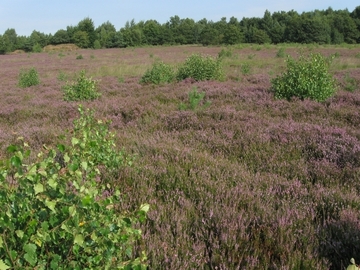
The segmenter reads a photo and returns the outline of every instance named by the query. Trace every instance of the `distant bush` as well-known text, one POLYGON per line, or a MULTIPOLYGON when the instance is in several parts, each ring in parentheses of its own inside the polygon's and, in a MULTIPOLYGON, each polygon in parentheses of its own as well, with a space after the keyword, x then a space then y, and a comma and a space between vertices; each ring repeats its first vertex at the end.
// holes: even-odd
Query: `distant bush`
POLYGON ((284 48, 280 48, 277 53, 276 56, 277 58, 281 58, 285 57, 285 49, 284 48))
POLYGON ((38 53, 42 52, 42 48, 40 44, 36 43, 37 44, 33 45, 32 50, 32 52, 38 53))
POLYGON ((331 62, 331 58, 326 58, 320 54, 312 54, 308 57, 301 55, 297 61, 289 56, 288 56, 286 61, 287 65, 287 71, 272 80, 272 89, 277 99, 287 99, 289 100, 293 97, 297 97, 301 99, 309 98, 318 101, 323 101, 332 96, 336 90, 336 85, 334 79, 328 70, 331 62))
POLYGON ((214 80, 218 80, 220 81, 224 79, 224 74, 220 58, 214 58, 210 56, 203 56, 199 54, 193 54, 185 60, 185 62, 178 70, 176 77, 178 81, 183 80, 187 78, 191 78, 197 81, 214 80))
POLYGON ((200 104, 202 103, 205 96, 205 92, 198 92, 196 87, 193 87, 192 91, 189 92, 188 97, 188 102, 187 104, 183 103, 180 104, 179 107, 180 110, 185 110, 189 109, 193 110, 200 109, 204 109, 210 106, 211 102, 209 101, 205 102, 207 103, 200 104))
POLYGON ((251 68, 250 64, 246 63, 245 63, 241 65, 241 73, 244 75, 250 74, 251 70, 251 68))
POLYGON ((37 70, 35 68, 31 68, 28 70, 21 70, 20 74, 19 75, 19 80, 18 85, 23 88, 24 88, 40 84, 40 82, 37 70))
POLYGON ((155 62, 152 67, 152 68, 147 70, 140 80, 140 83, 145 83, 143 84, 149 83, 154 84, 169 83, 175 80, 175 74, 172 67, 169 65, 162 62, 155 62))
POLYGON ((86 77, 85 74, 85 70, 81 70, 79 77, 77 78, 76 82, 69 82, 64 86, 63 87, 64 95, 64 99, 67 101, 78 101, 93 100, 97 98, 102 95, 98 92, 98 81, 94 80, 90 77, 86 77))
POLYGON ((232 57, 233 53, 232 50, 228 49, 224 49, 224 47, 218 54, 218 58, 227 58, 232 57))
POLYGON ((113 134, 108 131, 108 124, 95 120, 91 111, 85 111, 79 106, 81 116, 74 124, 74 131, 71 136, 70 146, 59 144, 56 149, 46 147, 44 151, 39 153, 34 162, 29 162, 30 151, 27 144, 9 146, 10 159, 0 162, 0 269, 146 269, 146 254, 135 246, 141 238, 141 231, 134 227, 145 221, 149 205, 145 204, 133 212, 122 213, 118 208, 121 199, 120 192, 111 186, 102 184, 97 179, 102 177, 99 167, 107 169, 124 167, 128 165, 121 152, 117 151, 113 139, 113 134))
POLYGON ((101 49, 102 46, 101 45, 99 40, 95 40, 93 45, 94 49, 101 49))
POLYGON ((68 78, 68 76, 64 71, 60 70, 58 75, 57 78, 59 81, 66 81, 68 78))
POLYGON ((83 56, 81 54, 77 56, 76 59, 79 60, 83 59, 83 56))
POLYGON ((120 76, 119 78, 118 76, 118 82, 120 83, 124 83, 125 81, 124 77, 120 76))

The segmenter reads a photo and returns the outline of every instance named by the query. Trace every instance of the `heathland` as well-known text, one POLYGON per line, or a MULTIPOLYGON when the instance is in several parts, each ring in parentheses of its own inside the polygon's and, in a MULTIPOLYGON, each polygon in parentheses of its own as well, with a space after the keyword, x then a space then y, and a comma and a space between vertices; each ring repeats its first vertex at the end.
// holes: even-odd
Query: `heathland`
POLYGON ((360 175, 360 47, 356 45, 298 45, 294 44, 262 45, 245 44, 228 47, 181 46, 103 49, 96 50, 84 49, 0 55, 0 159, 6 157, 6 146, 16 143, 16 137, 23 137, 35 152, 46 146, 55 146, 66 130, 71 130, 74 119, 78 118, 78 105, 93 109, 97 118, 110 120, 116 143, 122 149, 135 157, 131 167, 121 168, 110 184, 119 188, 122 198, 120 207, 123 212, 130 211, 147 202, 150 206, 146 222, 140 225, 144 239, 137 244, 146 251, 150 269, 338 269, 346 265, 351 257, 360 260, 360 175), (337 82, 337 92, 323 102, 294 98, 289 100, 275 99, 271 90, 271 80, 286 70, 285 55, 296 56, 315 52, 334 57, 329 72, 337 82), (222 61, 225 77, 222 81, 197 81, 190 79, 157 85, 140 83, 140 79, 154 63, 162 61, 175 69, 191 55, 195 53, 216 57, 224 50, 229 53, 222 61), (82 70, 99 82, 100 97, 91 101, 72 102, 64 100, 62 88, 66 82, 75 80, 82 70), (20 70, 33 68, 38 72, 40 84, 24 88, 18 86, 20 70), (204 94, 202 102, 208 106, 182 110, 180 105, 188 103, 188 93, 195 89, 204 94))

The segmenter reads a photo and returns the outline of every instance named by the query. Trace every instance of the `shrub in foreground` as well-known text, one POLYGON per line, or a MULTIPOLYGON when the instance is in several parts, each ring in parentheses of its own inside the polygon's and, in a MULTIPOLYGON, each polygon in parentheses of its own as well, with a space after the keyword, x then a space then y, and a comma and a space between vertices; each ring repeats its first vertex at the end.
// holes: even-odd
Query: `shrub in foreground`
POLYGON ((75 82, 70 82, 66 83, 63 87, 64 96, 64 100, 69 101, 80 101, 93 100, 101 96, 101 95, 98 91, 98 81, 94 80, 90 77, 86 77, 85 74, 85 70, 81 70, 79 77, 77 78, 75 82))
POLYGON ((0 162, 0 269, 146 269, 145 261, 147 257, 143 251, 135 250, 135 245, 141 238, 141 231, 135 228, 136 224, 144 222, 149 205, 142 205, 136 212, 123 214, 118 208, 120 197, 120 192, 109 185, 102 185, 100 180, 102 176, 98 167, 127 166, 122 154, 117 151, 107 129, 107 125, 100 121, 96 121, 88 111, 84 112, 80 106, 81 117, 76 122, 70 145, 66 146, 62 144, 58 145, 56 149, 44 147, 45 150, 37 155, 35 161, 29 162, 31 153, 26 142, 22 146, 12 145, 7 148, 11 154, 10 159, 0 162), (93 156, 95 150, 97 155, 93 156))
POLYGON ((329 72, 329 66, 331 61, 320 54, 312 54, 308 57, 301 55, 297 61, 289 56, 288 56, 286 61, 287 65, 287 70, 282 74, 271 81, 272 85, 272 89, 277 99, 286 99, 290 100, 293 96, 302 99, 307 98, 318 101, 323 101, 332 96, 336 90, 335 80, 329 72))
POLYGON ((140 83, 145 83, 157 84, 168 83, 172 82, 175 78, 175 74, 171 66, 166 64, 162 62, 157 62, 153 64, 152 68, 147 70, 140 80, 140 83))
POLYGON ((31 68, 27 70, 21 70, 20 74, 19 75, 19 80, 18 84, 20 87, 25 88, 36 85, 40 84, 39 76, 37 71, 35 68, 31 68))
POLYGON ((178 69, 176 77, 178 81, 183 80, 187 78, 191 78, 197 81, 213 80, 217 80, 222 81, 224 78, 224 74, 220 58, 214 58, 210 56, 203 56, 199 54, 193 54, 185 60, 185 63, 178 69))

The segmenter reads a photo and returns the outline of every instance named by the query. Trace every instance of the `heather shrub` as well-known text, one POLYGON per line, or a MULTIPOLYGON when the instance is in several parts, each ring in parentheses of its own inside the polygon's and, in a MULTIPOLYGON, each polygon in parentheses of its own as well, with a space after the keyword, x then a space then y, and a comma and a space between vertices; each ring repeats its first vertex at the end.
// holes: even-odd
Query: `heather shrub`
POLYGON ((69 145, 59 144, 57 148, 45 147, 43 151, 34 156, 26 143, 8 146, 9 158, 0 162, 0 269, 146 269, 146 254, 136 245, 141 239, 141 231, 136 227, 145 220, 149 207, 146 203, 133 212, 122 212, 118 206, 121 200, 121 193, 109 184, 105 185, 97 180, 102 177, 100 166, 104 170, 116 164, 118 168, 128 165, 116 149, 104 123, 95 120, 90 112, 79 108, 81 115, 75 123, 74 133, 68 139, 72 141, 69 145))
POLYGON ((184 64, 179 67, 176 77, 178 81, 183 80, 187 78, 191 78, 197 81, 214 80, 218 80, 220 81, 224 79, 224 74, 220 58, 214 58, 210 56, 203 56, 199 54, 193 54, 186 59, 184 64))
POLYGON ((344 88, 346 91, 353 92, 357 89, 358 89, 358 83, 356 79, 356 78, 350 76, 347 72, 344 78, 344 88))
POLYGON ((175 74, 172 67, 169 65, 162 62, 157 62, 153 64, 152 68, 147 70, 140 80, 140 83, 145 83, 157 84, 168 83, 172 82, 175 78, 175 74))
POLYGON ((193 87, 192 91, 189 92, 188 96, 188 100, 187 104, 183 103, 180 104, 179 107, 180 110, 186 110, 188 109, 193 110, 200 109, 204 109, 210 106, 211 102, 209 101, 208 101, 204 103, 203 100, 205 96, 205 92, 198 92, 196 87, 193 87), (201 104, 202 102, 202 106, 201 104))
POLYGON ((31 68, 27 70, 24 70, 26 69, 20 71, 18 85, 23 88, 24 88, 40 84, 39 76, 37 71, 35 68, 31 68))
POLYGON ((321 239, 319 248, 319 252, 321 256, 328 258, 332 265, 332 269, 340 269, 347 265, 351 257, 357 258, 360 251, 360 246, 359 242, 360 236, 360 227, 358 210, 344 209, 339 212, 339 219, 330 219, 326 221, 324 225, 319 228, 319 238, 321 239))
POLYGON ((86 77, 85 74, 85 70, 82 70, 79 75, 75 82, 67 82, 63 87, 64 96, 64 100, 69 101, 76 101, 93 100, 101 96, 101 95, 98 91, 98 81, 94 80, 90 77, 86 77))
POLYGON ((81 55, 77 55, 76 58, 78 60, 84 59, 82 55, 80 54, 81 55))
POLYGON ((301 55, 297 61, 289 56, 286 58, 287 69, 283 74, 271 80, 272 86, 272 90, 274 93, 276 99, 286 99, 290 100, 293 96, 302 99, 309 98, 318 101, 323 101, 330 97, 335 93, 336 89, 335 81, 328 70, 331 61, 320 54, 312 54, 308 57, 301 55))

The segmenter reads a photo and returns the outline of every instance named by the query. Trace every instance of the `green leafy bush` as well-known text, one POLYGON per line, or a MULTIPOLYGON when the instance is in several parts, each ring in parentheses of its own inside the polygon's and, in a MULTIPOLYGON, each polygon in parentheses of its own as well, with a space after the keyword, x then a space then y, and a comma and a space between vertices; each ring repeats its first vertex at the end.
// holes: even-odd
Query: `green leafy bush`
POLYGON ((211 102, 209 101, 203 103, 203 100, 205 96, 205 92, 198 92, 196 87, 193 87, 192 91, 189 92, 188 97, 188 104, 182 103, 179 105, 179 109, 181 110, 185 110, 189 109, 193 110, 200 109, 204 109, 210 106, 211 102), (201 105, 199 104, 204 103, 201 105))
POLYGON ((57 78, 59 81, 67 81, 68 77, 69 77, 64 71, 60 70, 58 75, 57 78))
POLYGON ((287 63, 287 70, 282 74, 271 81, 272 85, 272 89, 277 99, 287 99, 289 100, 293 97, 297 97, 301 99, 309 98, 318 101, 323 101, 332 96, 336 90, 336 85, 334 79, 328 70, 331 62, 331 58, 326 58, 320 54, 310 54, 309 58, 301 55, 297 61, 289 56, 288 56, 286 61, 287 63))
POLYGON ((77 55, 76 59, 79 60, 84 59, 82 55, 80 54, 81 55, 77 55))
POLYGON ((149 205, 143 204, 133 213, 122 213, 118 208, 121 193, 109 184, 103 184, 97 179, 102 178, 101 168, 120 168, 128 165, 121 152, 117 151, 112 139, 113 134, 108 131, 108 124, 95 120, 92 113, 79 107, 81 116, 74 124, 74 129, 69 146, 60 143, 56 149, 44 147, 44 151, 37 154, 35 161, 29 162, 31 152, 27 144, 8 146, 10 157, 0 163, 0 269, 146 269, 146 255, 144 251, 135 250, 135 246, 141 239, 141 231, 135 227, 145 220, 149 205))
POLYGON ((251 67, 249 63, 245 63, 241 65, 241 73, 244 75, 250 74, 251 70, 251 67))
POLYGON ((37 53, 38 53, 42 52, 42 48, 40 44, 36 43, 37 44, 33 45, 32 50, 32 52, 37 53))
POLYGON ((169 65, 162 62, 155 62, 152 67, 152 68, 147 70, 140 80, 140 83, 144 83, 144 84, 148 83, 155 84, 168 83, 172 82, 175 78, 175 74, 172 67, 169 65))
POLYGON ((224 79, 224 74, 223 69, 221 63, 221 59, 217 58, 214 58, 210 56, 203 56, 199 54, 193 54, 185 60, 185 63, 179 67, 176 77, 178 81, 183 80, 187 78, 191 78, 197 81, 214 80, 218 80, 220 81, 224 79))
POLYGON ((102 47, 99 40, 95 40, 93 45, 94 49, 101 49, 102 47))
POLYGON ((251 60, 257 55, 255 54, 249 54, 247 58, 250 60, 251 60))
POLYGON ((277 58, 281 58, 285 57, 286 53, 285 55, 285 49, 283 48, 281 48, 277 51, 276 56, 277 58))
POLYGON ((82 70, 79 76, 75 82, 66 83, 63 87, 64 95, 64 99, 67 101, 78 101, 93 100, 97 98, 102 95, 98 92, 98 81, 94 80, 90 77, 86 77, 85 74, 85 70, 82 70))
POLYGON ((35 68, 31 68, 27 70, 21 70, 19 76, 19 80, 18 85, 23 88, 24 88, 40 84, 39 76, 37 71, 35 68))
POLYGON ((233 53, 231 49, 225 49, 223 48, 218 54, 218 58, 228 58, 232 57, 233 53))

